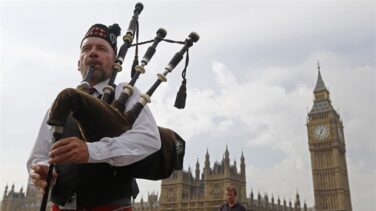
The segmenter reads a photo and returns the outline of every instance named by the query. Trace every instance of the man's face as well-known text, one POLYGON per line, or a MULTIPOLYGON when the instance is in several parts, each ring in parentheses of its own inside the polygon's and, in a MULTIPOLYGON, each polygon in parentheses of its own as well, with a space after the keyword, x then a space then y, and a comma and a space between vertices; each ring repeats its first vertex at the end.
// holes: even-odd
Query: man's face
POLYGON ((111 75, 112 71, 112 67, 115 60, 115 55, 114 51, 108 42, 103 39, 95 37, 88 37, 82 42, 80 56, 79 65, 79 69, 83 78, 86 73, 88 68, 91 64, 95 64, 94 73, 92 78, 90 82, 91 85, 94 85, 104 80, 108 79, 111 75))
POLYGON ((235 197, 236 197, 234 193, 234 191, 226 191, 226 195, 228 203, 233 204, 235 203, 235 197))

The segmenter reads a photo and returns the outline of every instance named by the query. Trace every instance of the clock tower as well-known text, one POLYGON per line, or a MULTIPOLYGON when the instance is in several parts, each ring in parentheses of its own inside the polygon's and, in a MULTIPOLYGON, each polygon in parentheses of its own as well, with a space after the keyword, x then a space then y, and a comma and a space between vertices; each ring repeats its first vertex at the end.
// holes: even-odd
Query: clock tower
POLYGON ((317 211, 350 211, 352 210, 347 168, 345 152, 346 152, 342 121, 339 115, 333 107, 329 95, 329 90, 327 89, 321 76, 319 63, 318 66, 318 77, 314 92, 314 102, 312 108, 308 114, 307 123, 308 141, 311 157, 311 161, 313 182, 315 203, 315 207, 317 211))

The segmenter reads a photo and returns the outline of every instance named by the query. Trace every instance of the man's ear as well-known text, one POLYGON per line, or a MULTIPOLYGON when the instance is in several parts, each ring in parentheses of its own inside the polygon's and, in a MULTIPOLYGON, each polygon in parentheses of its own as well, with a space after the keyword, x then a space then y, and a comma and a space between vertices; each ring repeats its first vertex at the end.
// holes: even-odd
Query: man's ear
POLYGON ((80 61, 78 61, 77 68, 78 71, 80 71, 80 61))

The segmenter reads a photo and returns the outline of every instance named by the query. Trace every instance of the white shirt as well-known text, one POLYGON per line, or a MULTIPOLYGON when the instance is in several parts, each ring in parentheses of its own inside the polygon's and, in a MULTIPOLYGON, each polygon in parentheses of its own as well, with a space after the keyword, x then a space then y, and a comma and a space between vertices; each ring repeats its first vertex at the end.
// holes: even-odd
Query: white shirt
MULTIPOLYGON (((89 163, 100 163, 104 162, 114 166, 123 166, 131 164, 140 160, 160 149, 161 145, 159 132, 152 114, 148 107, 145 106, 131 129, 125 132, 118 137, 108 138, 110 137, 105 137, 96 142, 87 143, 89 154, 89 163)), ((42 123, 35 143, 27 163, 27 167, 29 172, 32 163, 46 165, 48 165, 49 154, 52 143, 53 132, 51 126, 47 125, 48 111, 42 123)), ((134 89, 134 93, 128 99, 126 110, 130 110, 134 104, 138 102, 140 94, 138 90, 134 89)), ((101 94, 103 93, 103 87, 108 84, 108 80, 95 84, 94 88, 101 94)), ((124 83, 117 85, 115 92, 115 100, 119 97, 123 89, 124 83)))

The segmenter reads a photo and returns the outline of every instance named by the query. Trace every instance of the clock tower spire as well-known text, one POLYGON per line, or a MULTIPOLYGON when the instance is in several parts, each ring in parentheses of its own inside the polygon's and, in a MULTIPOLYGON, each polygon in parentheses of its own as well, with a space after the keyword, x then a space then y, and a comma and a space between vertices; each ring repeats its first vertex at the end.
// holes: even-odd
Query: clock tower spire
POLYGON ((312 108, 308 114, 307 123, 308 141, 311 158, 312 173, 314 190, 315 204, 316 211, 332 211, 336 210, 347 211, 352 211, 347 167, 345 153, 345 142, 343 134, 343 125, 340 116, 332 106, 329 95, 329 91, 325 85, 321 75, 320 65, 318 62, 318 77, 314 91, 314 100, 312 108))

